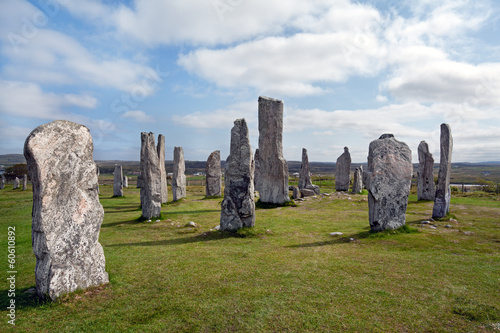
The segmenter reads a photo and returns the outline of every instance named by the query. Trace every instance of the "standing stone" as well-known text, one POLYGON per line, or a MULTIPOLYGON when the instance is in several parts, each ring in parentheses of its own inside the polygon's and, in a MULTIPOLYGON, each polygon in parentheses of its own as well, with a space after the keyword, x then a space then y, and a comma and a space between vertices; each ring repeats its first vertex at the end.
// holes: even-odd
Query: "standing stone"
POLYGON ((136 188, 141 188, 142 184, 142 176, 139 174, 137 178, 137 181, 136 188))
POLYGON ((123 177, 122 166, 120 165, 115 164, 113 184, 113 196, 116 197, 123 197, 123 177))
POLYGON ((259 183, 260 164, 259 161, 259 150, 258 147, 255 151, 254 160, 255 167, 254 174, 254 187, 255 191, 259 191, 258 185, 259 183))
POLYGON ((205 171, 206 175, 206 196, 209 197, 217 196, 221 196, 222 186, 222 175, 221 168, 220 151, 216 150, 210 154, 207 160, 205 171))
POLYGON ((360 166, 356 168, 354 173, 354 177, 352 189, 352 193, 354 194, 358 194, 362 192, 363 187, 363 183, 362 178, 363 180, 363 175, 362 166, 360 166))
POLYGON ((158 137, 157 153, 158 153, 160 171, 161 183, 161 203, 167 203, 168 201, 168 191, 167 176, 165 166, 165 139, 164 135, 160 134, 158 137))
POLYGON ((445 123, 441 124, 440 147, 440 163, 433 210, 432 217, 435 218, 443 218, 449 211, 449 207, 451 196, 450 182, 453 141, 450 126, 445 123))
POLYGON ((372 141, 369 146, 368 169, 364 174, 364 179, 365 185, 368 190, 369 218, 370 226, 372 231, 380 231, 390 229, 397 229, 405 224, 405 217, 411 184, 411 180, 413 171, 411 149, 403 142, 397 141, 392 134, 384 134, 377 140, 372 141))
POLYGON ((1 176, 0 185, 0 189, 4 189, 5 187, 6 179, 4 175, 2 173, 0 176, 1 176))
POLYGON ((128 187, 128 178, 125 174, 123 177, 123 187, 126 188, 128 187))
POLYGON ((142 216, 147 219, 160 216, 161 212, 161 186, 159 160, 155 143, 155 138, 154 133, 149 133, 141 132, 141 157, 140 161, 141 181, 140 194, 142 210, 142 216))
POLYGON ((429 151, 428 145, 425 141, 421 141, 418 147, 418 151, 419 165, 417 171, 417 194, 418 200, 434 200, 436 191, 435 187, 433 171, 434 161, 432 154, 429 151))
POLYGON ((298 187, 301 192, 306 189, 308 190, 312 190, 316 196, 320 194, 320 190, 319 186, 315 185, 312 184, 311 178, 311 174, 310 172, 308 158, 307 149, 303 148, 302 153, 302 162, 301 167, 299 173, 299 180, 298 187))
POLYGON ((49 297, 53 300, 63 294, 110 282, 105 269, 105 259, 102 247, 98 240, 104 213, 97 194, 98 184, 96 165, 93 159, 93 142, 88 128, 75 123, 63 120, 59 120, 37 127, 26 139, 24 152, 33 186, 32 241, 36 262, 35 274, 37 295, 41 297, 49 297))
POLYGON ((23 179, 23 184, 22 191, 26 191, 27 187, 27 182, 28 178, 26 174, 24 174, 23 179))
POLYGON ((298 187, 294 186, 293 187, 293 193, 292 198, 295 199, 293 200, 298 199, 302 197, 301 192, 298 187))
POLYGON ((174 147, 173 177, 172 182, 173 201, 177 201, 182 198, 186 197, 186 186, 185 167, 185 163, 183 149, 182 147, 174 147))
POLYGON ((100 171, 99 167, 96 166, 97 183, 97 191, 98 195, 100 193, 99 184, 99 179, 100 171))
POLYGON ((258 163, 259 167, 258 182, 257 186, 260 197, 260 201, 265 203, 282 204, 290 200, 289 196, 288 173, 288 168, 287 163, 283 156, 282 142, 283 130, 283 101, 265 97, 259 97, 259 157, 258 163))
POLYGON ((230 154, 226 161, 224 198, 221 205, 221 210, 220 229, 224 231, 236 231, 243 227, 255 227, 255 221, 254 183, 253 179, 255 167, 248 133, 248 128, 245 119, 237 119, 231 131, 231 139, 230 154))
POLYGON ((344 147, 344 153, 337 159, 335 169, 335 183, 336 191, 348 191, 350 183, 351 175, 350 177, 351 158, 348 147, 344 147))
POLYGON ((19 187, 19 185, 20 181, 18 177, 16 177, 14 181, 13 189, 18 189, 19 187))

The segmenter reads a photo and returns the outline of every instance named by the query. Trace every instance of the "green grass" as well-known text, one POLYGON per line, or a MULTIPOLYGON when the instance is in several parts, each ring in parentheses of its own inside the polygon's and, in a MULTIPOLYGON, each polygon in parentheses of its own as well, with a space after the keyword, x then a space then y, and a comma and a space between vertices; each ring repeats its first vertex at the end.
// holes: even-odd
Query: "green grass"
MULTIPOLYGON (((0 213, 1 247, 4 252, 0 270, 7 274, 7 226, 16 226, 16 279, 17 331, 31 332, 339 332, 490 332, 499 323, 500 297, 500 203, 496 196, 452 197, 451 212, 458 222, 436 221, 437 230, 420 224, 432 215, 432 202, 418 202, 415 194, 410 195, 407 213, 407 227, 382 233, 369 233, 367 194, 321 196, 298 203, 298 207, 280 207, 272 209, 257 209, 256 227, 233 233, 223 233, 212 230, 219 224, 221 198, 206 199, 204 187, 189 187, 186 199, 162 206, 162 222, 140 222, 139 188, 124 188, 125 198, 112 198, 112 186, 101 186, 100 200, 106 212, 99 237, 106 256, 106 268, 110 277, 109 285, 66 295, 56 302, 44 302, 24 292, 35 285, 34 271, 35 260, 31 247, 31 191, 0 190, 0 213), (333 231, 342 231, 342 237, 329 236, 333 231), (191 220, 201 226, 195 229, 187 225, 191 220)), ((7 323, 7 281, 2 277, 0 299, 2 321, 0 331, 15 331, 7 323)))

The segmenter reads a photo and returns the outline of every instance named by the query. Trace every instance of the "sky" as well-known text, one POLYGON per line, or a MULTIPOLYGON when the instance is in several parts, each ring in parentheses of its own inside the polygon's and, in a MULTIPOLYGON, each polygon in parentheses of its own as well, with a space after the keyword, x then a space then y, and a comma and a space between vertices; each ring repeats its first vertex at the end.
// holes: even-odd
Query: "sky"
POLYGON ((166 160, 173 160, 173 146, 183 146, 186 160, 205 160, 213 150, 220 150, 223 160, 229 155, 230 133, 234 120, 245 117, 249 126, 252 149, 258 148, 258 98, 263 95, 284 101, 283 152, 287 160, 301 161, 302 148, 308 149, 309 161, 334 163, 348 146, 354 163, 366 163, 369 143, 385 133, 391 133, 411 148, 414 163, 418 163, 417 148, 422 139, 427 142, 435 160, 439 161, 440 123, 450 124, 454 142, 453 162, 500 161, 500 1, 476 0, 314 0, 133 0, 126 1, 74 0, 0 0, 0 154, 21 154, 26 136, 38 126, 61 118, 88 126, 93 137, 95 160, 140 160, 140 132, 152 132, 166 136, 166 160))

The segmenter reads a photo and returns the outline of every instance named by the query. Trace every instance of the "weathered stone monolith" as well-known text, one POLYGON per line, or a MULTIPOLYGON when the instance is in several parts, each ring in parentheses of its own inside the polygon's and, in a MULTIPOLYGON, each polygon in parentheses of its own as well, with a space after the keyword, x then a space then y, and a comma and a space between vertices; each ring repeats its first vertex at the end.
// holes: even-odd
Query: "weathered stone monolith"
POLYGON ((97 191, 98 195, 100 193, 99 184, 99 179, 100 171, 99 167, 96 166, 97 183, 97 191))
POLYGON ((142 176, 139 174, 137 177, 136 189, 137 188, 141 188, 141 186, 143 179, 142 181, 142 176))
POLYGON ((141 182, 140 192, 142 211, 142 216, 145 218, 150 219, 154 217, 159 217, 161 213, 161 185, 159 161, 156 146, 154 133, 149 133, 141 132, 141 158, 140 162, 141 182))
POLYGON ((26 191, 27 189, 27 185, 28 177, 25 173, 23 177, 23 182, 22 191, 26 191))
POLYGON ((254 190, 258 192, 260 190, 258 189, 259 179, 260 168, 259 159, 259 150, 258 147, 255 151, 254 160, 255 167, 254 174, 254 190))
POLYGON ((368 166, 368 170, 364 172, 364 182, 368 191, 369 217, 370 226, 372 231, 380 231, 390 229, 397 229, 405 224, 405 217, 411 184, 411 180, 413 171, 411 151, 406 143, 396 140, 392 134, 384 134, 377 140, 372 141, 369 146, 368 166))
POLYGON ((183 149, 182 147, 174 147, 173 175, 172 183, 173 201, 177 201, 182 198, 186 197, 186 186, 185 167, 185 163, 183 149))
POLYGON ((315 185, 312 184, 311 178, 311 174, 310 172, 308 158, 307 149, 303 148, 302 153, 302 160, 301 167, 299 173, 299 180, 298 187, 301 192, 306 189, 308 190, 312 190, 316 196, 320 194, 320 190, 319 186, 315 185))
POLYGON ((160 171, 161 183, 161 203, 167 203, 168 201, 168 187, 166 170, 165 165, 165 139, 164 135, 160 134, 158 137, 157 153, 158 153, 160 171))
POLYGON ((236 231, 243 227, 255 227, 255 221, 254 183, 253 180, 255 166, 248 133, 248 128, 245 119, 239 119, 234 122, 234 126, 231 131, 231 139, 230 154, 226 161, 224 198, 221 205, 221 210, 220 229, 226 231, 236 231))
POLYGON ((344 153, 340 156, 338 158, 336 162, 335 171, 335 185, 336 191, 349 191, 350 180, 351 178, 350 174, 351 162, 351 158, 348 147, 344 147, 344 153))
POLYGON ((444 218, 448 212, 449 214, 449 208, 451 196, 450 182, 451 168, 453 144, 453 139, 451 134, 451 130, 449 124, 441 124, 440 145, 440 162, 437 185, 436 186, 436 191, 432 216, 434 218, 444 218))
POLYGON ((128 187, 128 178, 125 174, 123 177, 123 187, 126 188, 128 187))
POLYGON ((360 167, 356 167, 354 174, 353 184, 352 189, 352 193, 354 194, 358 194, 362 192, 363 186, 363 175, 362 166, 358 166, 360 167))
POLYGON ((298 187, 294 186, 293 187, 293 191, 292 198, 295 199, 293 200, 298 199, 302 197, 301 192, 298 187))
POLYGON ((75 123, 63 120, 59 120, 37 127, 26 139, 24 151, 33 188, 32 237, 33 251, 36 257, 35 277, 37 294, 41 297, 49 297, 54 300, 63 294, 110 282, 105 269, 105 259, 102 247, 98 240, 100 228, 103 220, 104 211, 99 201, 96 165, 93 159, 93 142, 88 128, 75 123))
POLYGON ((424 141, 421 141, 418 147, 418 153, 419 165, 417 171, 417 196, 418 200, 434 200, 436 191, 435 187, 433 171, 434 161, 433 157, 429 150, 428 144, 424 141))
POLYGON ((116 197, 123 197, 123 177, 122 166, 120 165, 115 164, 113 182, 113 196, 116 197))
POLYGON ((0 189, 4 189, 5 187, 6 179, 4 175, 2 173, 0 176, 1 177, 0 182, 0 189))
POLYGON ((265 97, 259 97, 259 162, 259 171, 257 188, 260 196, 260 201, 265 203, 282 204, 290 200, 289 196, 288 173, 288 168, 287 163, 283 156, 282 140, 283 134, 283 101, 265 97))
POLYGON ((221 196, 222 194, 222 175, 221 168, 220 151, 216 150, 210 154, 207 160, 205 171, 206 175, 206 197, 221 196))
POLYGON ((13 188, 14 189, 18 189, 19 187, 20 181, 18 177, 16 177, 14 181, 13 188))

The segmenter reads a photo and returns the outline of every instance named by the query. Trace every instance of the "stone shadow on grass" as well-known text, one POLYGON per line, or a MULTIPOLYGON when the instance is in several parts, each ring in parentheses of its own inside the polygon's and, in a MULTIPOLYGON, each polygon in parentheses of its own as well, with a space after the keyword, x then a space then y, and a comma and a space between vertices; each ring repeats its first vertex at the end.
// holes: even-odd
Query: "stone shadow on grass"
MULTIPOLYGON (((16 322, 20 318, 17 312, 20 309, 30 308, 34 308, 39 307, 43 305, 53 303, 49 298, 43 299, 39 298, 36 293, 25 293, 30 289, 35 288, 35 286, 30 286, 32 287, 16 288, 15 295, 16 322)), ((0 291, 0 307, 5 310, 10 304, 11 298, 8 297, 9 289, 5 289, 0 291)), ((10 320, 9 316, 5 316, 5 320, 10 320)))
POLYGON ((242 236, 235 233, 223 232, 205 232, 205 233, 190 237, 179 238, 154 241, 149 241, 133 243, 114 244, 103 246, 106 247, 110 247, 133 246, 168 246, 186 244, 200 242, 213 241, 222 240, 228 238, 243 238, 242 236))

